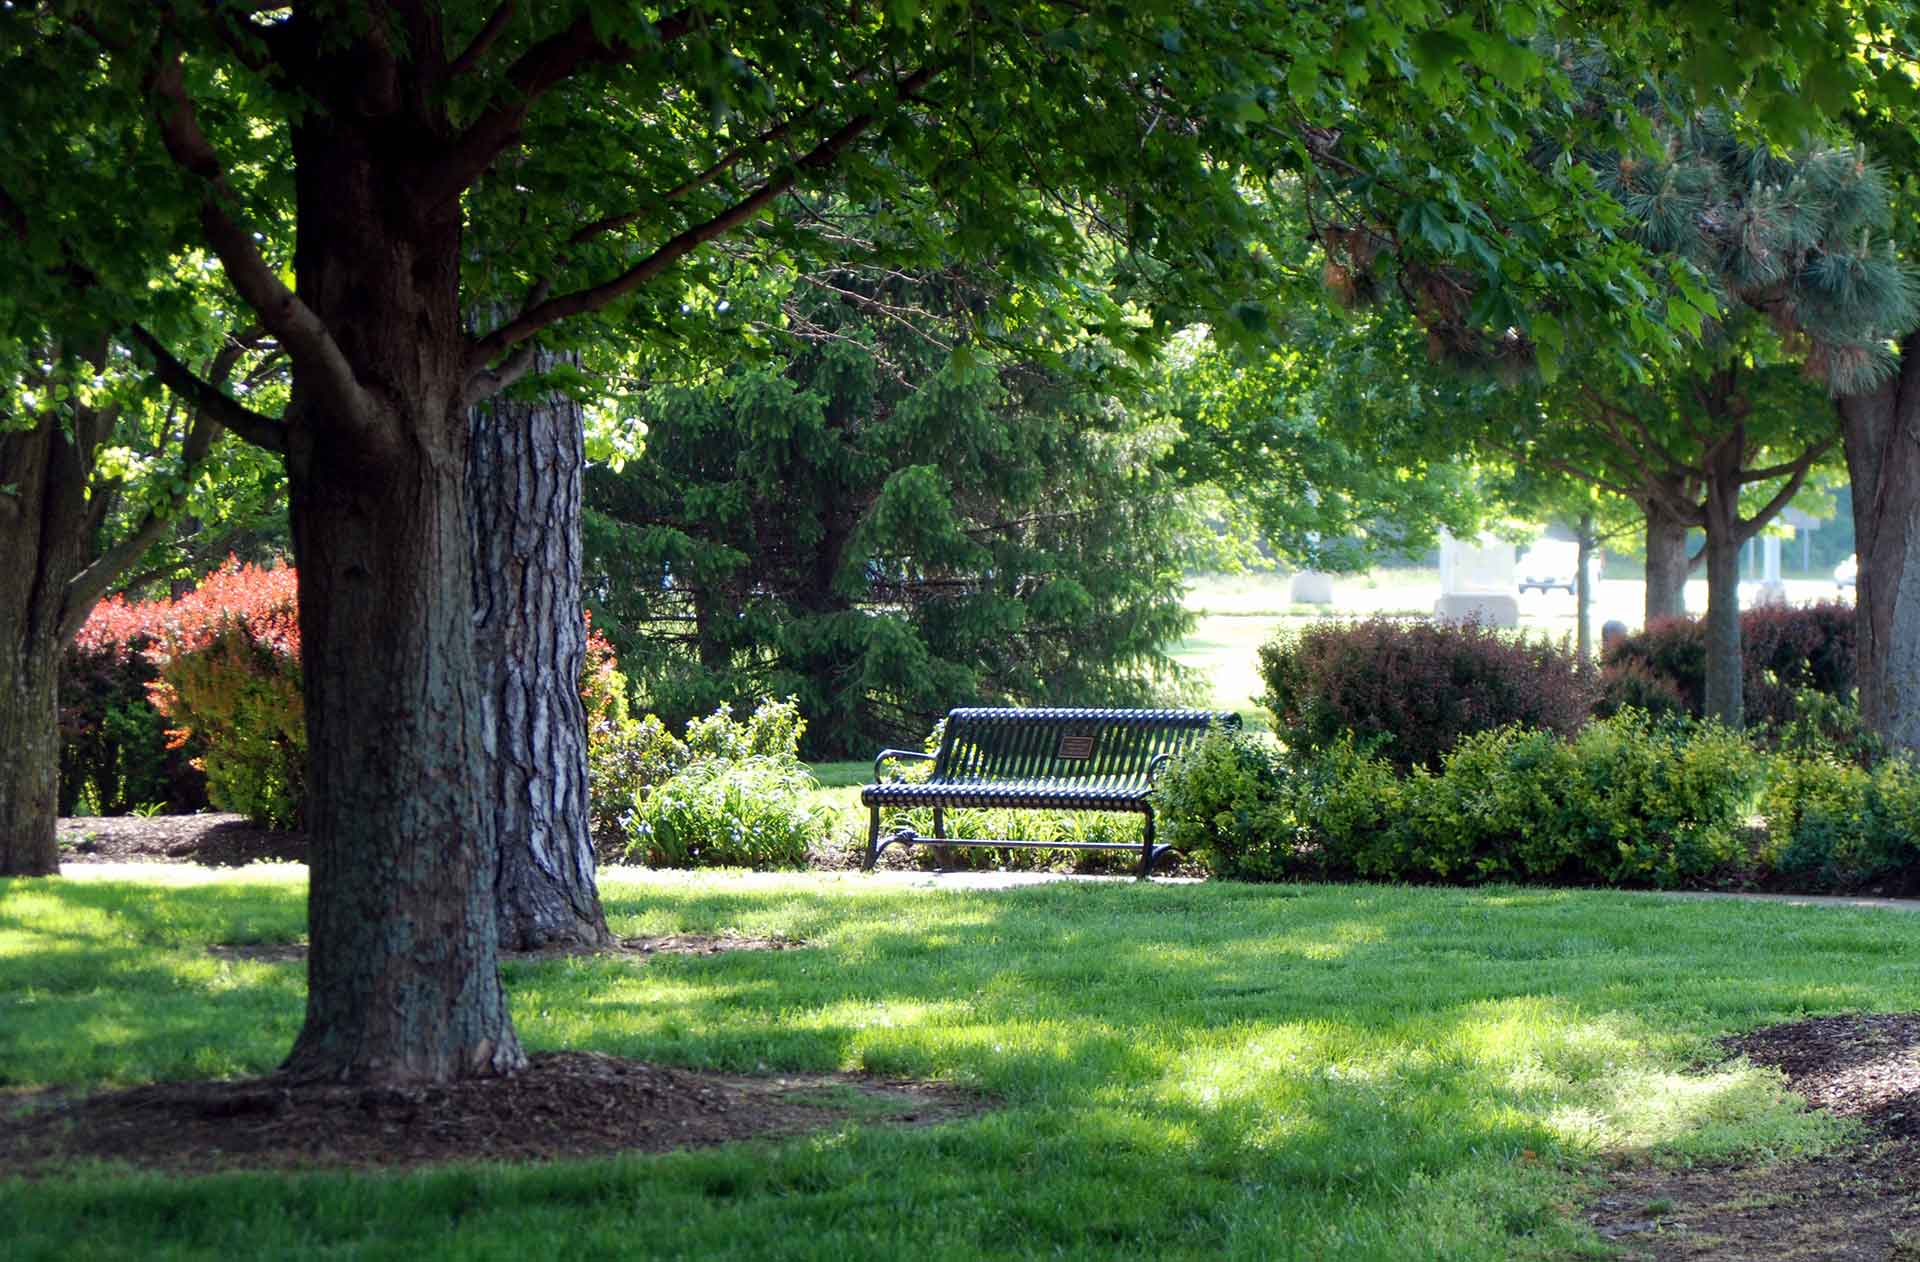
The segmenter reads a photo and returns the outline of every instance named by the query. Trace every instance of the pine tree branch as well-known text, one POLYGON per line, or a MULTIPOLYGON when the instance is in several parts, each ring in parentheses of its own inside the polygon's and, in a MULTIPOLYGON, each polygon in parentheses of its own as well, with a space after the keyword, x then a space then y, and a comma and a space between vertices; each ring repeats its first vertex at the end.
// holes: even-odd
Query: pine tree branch
MULTIPOLYGON (((599 309, 637 289, 701 245, 745 223, 797 183, 802 173, 827 169, 880 118, 876 113, 867 112, 855 116, 777 176, 768 178, 755 191, 709 219, 689 227, 623 273, 603 283, 567 293, 541 303, 477 343, 473 356, 482 365, 522 340, 565 318, 599 309)), ((939 72, 935 67, 924 67, 896 83, 896 99, 903 102, 918 96, 939 72)))

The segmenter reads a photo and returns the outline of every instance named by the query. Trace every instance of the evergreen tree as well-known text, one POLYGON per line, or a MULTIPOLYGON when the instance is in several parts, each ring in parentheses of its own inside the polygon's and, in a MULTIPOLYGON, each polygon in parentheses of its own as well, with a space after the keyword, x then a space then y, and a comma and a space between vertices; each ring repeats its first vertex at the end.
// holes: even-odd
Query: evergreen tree
POLYGON ((1110 388, 1126 374, 1095 342, 1043 360, 951 343, 973 291, 961 277, 883 279, 843 269, 800 280, 786 302, 791 349, 783 363, 736 367, 698 385, 657 387, 639 400, 647 451, 620 471, 596 470, 588 476, 587 597, 650 707, 674 724, 717 705, 792 694, 800 698, 814 753, 855 754, 922 736, 936 717, 957 703, 1146 703, 1175 691, 1179 673, 1164 650, 1191 625, 1181 603, 1183 565, 1203 527, 1161 462, 1169 431, 1125 408, 1110 388))

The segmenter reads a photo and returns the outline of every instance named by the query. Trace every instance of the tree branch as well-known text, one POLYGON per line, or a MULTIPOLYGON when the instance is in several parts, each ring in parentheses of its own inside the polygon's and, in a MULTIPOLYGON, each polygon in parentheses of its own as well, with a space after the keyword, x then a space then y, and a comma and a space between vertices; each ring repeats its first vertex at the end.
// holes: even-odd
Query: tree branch
POLYGON ((471 71, 490 50, 507 28, 517 9, 517 0, 502 0, 467 47, 450 62, 447 69, 448 77, 458 77, 471 71))
POLYGON ((252 444, 282 454, 287 452, 287 430, 283 423, 248 409, 212 384, 200 378, 182 363, 150 332, 137 324, 130 331, 131 338, 154 357, 157 377, 197 412, 208 416, 252 444))
MULTIPOLYGON (((515 142, 534 103, 587 64, 621 64, 646 50, 636 44, 607 44, 599 38, 588 15, 582 14, 563 30, 531 46, 507 69, 504 96, 482 112, 454 142, 448 157, 423 173, 423 195, 430 201, 444 200, 465 191, 488 168, 496 156, 515 142)), ((650 28, 655 48, 676 42, 692 29, 695 19, 691 6, 660 18, 650 28)))
MULTIPOLYGON (((473 356, 478 364, 484 364, 511 346, 557 322, 577 314, 597 310, 634 291, 703 244, 749 220, 797 183, 802 172, 829 168, 879 117, 872 112, 855 116, 778 176, 770 178, 751 194, 707 220, 689 227, 620 275, 598 285, 567 293, 535 306, 476 344, 473 356)), ((939 72, 926 66, 898 83, 895 98, 903 102, 917 96, 939 72)))
MULTIPOLYGON (((234 197, 216 153, 201 130, 177 53, 156 63, 149 78, 149 89, 157 97, 155 115, 166 149, 175 163, 205 184, 200 210, 201 226, 236 289, 291 356, 314 374, 344 418, 363 415, 365 398, 350 365, 318 315, 284 285, 260 253, 250 233, 223 206, 234 197)), ((254 441, 243 428, 223 419, 237 433, 254 441)))
MULTIPOLYGON (((92 609, 121 572, 160 539, 185 506, 187 494, 182 492, 172 497, 164 507, 151 508, 137 527, 67 582, 62 593, 61 639, 63 643, 77 633, 92 609)), ((183 476, 189 484, 222 428, 209 412, 198 412, 181 451, 183 476)))
POLYGON ((1743 544, 1789 504, 1803 484, 1810 470, 1839 440, 1837 433, 1806 449, 1800 458, 1786 467, 1790 475, 1787 481, 1766 504, 1750 518, 1743 520, 1735 513, 1736 543, 1743 544))

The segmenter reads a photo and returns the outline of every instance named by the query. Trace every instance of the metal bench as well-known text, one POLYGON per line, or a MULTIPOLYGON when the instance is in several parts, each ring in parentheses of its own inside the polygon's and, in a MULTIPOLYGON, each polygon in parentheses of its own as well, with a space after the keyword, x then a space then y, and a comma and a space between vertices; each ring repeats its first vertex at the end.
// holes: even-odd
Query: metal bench
POLYGON ((1046 849, 1139 850, 1143 878, 1170 847, 1154 843, 1153 781, 1171 757, 1215 725, 1238 729, 1238 715, 1213 711, 1068 708, 961 708, 949 712, 937 753, 889 748, 875 757, 875 782, 862 789, 861 801, 871 809, 869 837, 863 869, 871 870, 888 845, 984 846, 1046 849), (1133 812, 1145 816, 1142 842, 1070 842, 948 838, 945 829, 945 810, 964 808, 1133 812), (881 808, 932 808, 934 837, 928 838, 907 827, 880 839, 881 808), (918 782, 887 778, 882 766, 891 759, 932 762, 931 776, 918 782))

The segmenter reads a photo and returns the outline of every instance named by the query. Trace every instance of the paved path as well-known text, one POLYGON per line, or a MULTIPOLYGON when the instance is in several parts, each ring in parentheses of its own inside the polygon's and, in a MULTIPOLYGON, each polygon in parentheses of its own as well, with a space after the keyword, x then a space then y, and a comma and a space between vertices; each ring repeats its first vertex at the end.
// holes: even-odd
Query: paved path
MULTIPOLYGON (((1053 883, 1131 883, 1136 879, 1126 875, 1083 875, 1039 872, 885 870, 869 873, 850 871, 804 873, 780 872, 735 874, 727 880, 744 888, 768 888, 790 883, 800 876, 812 877, 832 887, 847 889, 997 890, 1053 883)), ((63 867, 62 875, 72 879, 137 880, 169 884, 195 884, 238 879, 284 880, 306 876, 304 864, 258 864, 240 868, 204 867, 190 863, 74 863, 63 867)), ((1713 900, 1732 899, 1811 907, 1852 908, 1920 912, 1920 900, 1840 896, 1673 891, 1621 891, 1649 898, 1713 900)), ((638 883, 673 885, 709 881, 711 873, 604 865, 598 870, 601 879, 638 883)), ((1198 884, 1200 877, 1154 877, 1153 884, 1198 884)))

